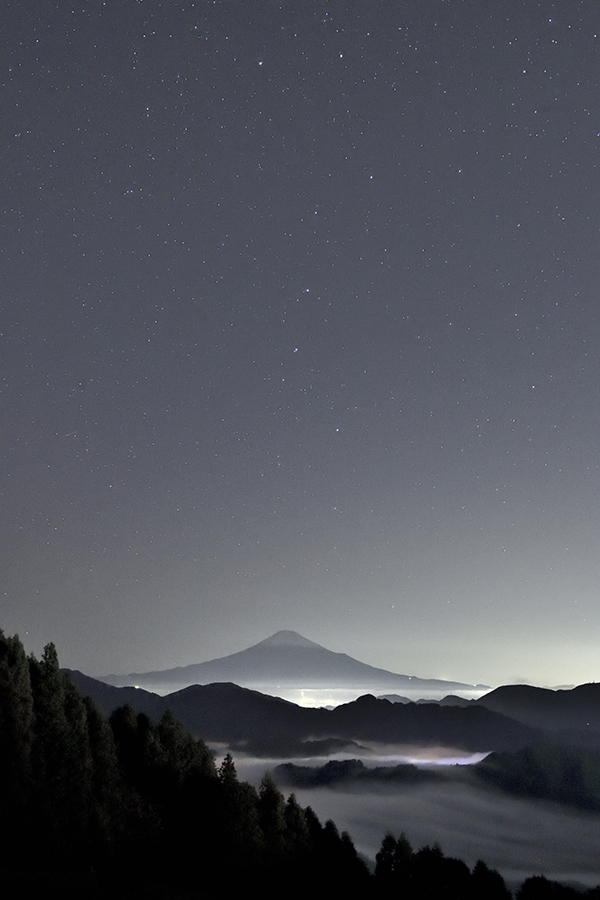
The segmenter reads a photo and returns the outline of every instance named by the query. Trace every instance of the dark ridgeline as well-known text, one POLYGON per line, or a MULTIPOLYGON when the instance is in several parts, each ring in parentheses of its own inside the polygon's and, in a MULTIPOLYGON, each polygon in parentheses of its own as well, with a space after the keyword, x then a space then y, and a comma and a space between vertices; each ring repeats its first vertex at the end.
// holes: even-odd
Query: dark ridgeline
POLYGON ((245 751, 258 756, 315 756, 344 750, 356 755, 364 752, 359 744, 373 742, 396 743, 441 744, 471 751, 515 751, 539 742, 550 742, 567 746, 600 750, 600 685, 586 684, 569 690, 555 691, 521 685, 498 688, 478 699, 469 701, 450 696, 440 702, 404 703, 368 694, 334 708, 308 708, 231 683, 193 685, 162 697, 147 691, 128 687, 115 687, 72 670, 70 674, 82 694, 91 696, 108 715, 119 705, 129 704, 136 710, 158 719, 167 707, 194 734, 208 741, 223 743, 233 750, 243 747, 245 751))
POLYGON ((88 694, 108 713, 118 706, 128 702, 136 709, 158 717, 167 707, 194 734, 208 741, 223 743, 233 750, 240 748, 256 756, 310 756, 347 749, 354 754, 362 752, 357 742, 441 744, 475 752, 490 750, 515 750, 544 738, 543 732, 474 703, 464 708, 431 703, 421 704, 401 704, 367 695, 332 709, 302 707, 278 697, 273 697, 230 683, 191 686, 163 697, 135 689, 110 686, 72 671, 71 676, 83 693, 88 694))
POLYGON ((527 685, 505 685, 497 688, 472 703, 504 715, 535 728, 542 729, 552 735, 554 740, 586 746, 600 746, 600 683, 587 683, 568 689, 555 690, 527 685))
MULTIPOLYGON (((385 836, 372 873, 358 856, 348 833, 340 834, 332 820, 322 825, 310 807, 301 808, 293 794, 286 800, 269 774, 265 776, 258 790, 238 779, 232 757, 228 753, 219 768, 203 742, 191 736, 168 710, 156 725, 147 714, 122 705, 107 719, 90 698, 82 698, 67 673, 61 672, 54 645, 47 645, 40 661, 26 655, 18 637, 6 637, 0 630, 0 837, 3 854, 3 890, 22 896, 57 894, 63 900, 82 897, 121 898, 143 897, 174 900, 258 892, 261 897, 403 897, 407 900, 503 900, 510 896, 500 875, 479 861, 471 873, 463 861, 446 857, 438 847, 425 847, 414 853, 405 837, 385 836)), ((538 877, 525 881, 518 896, 523 899, 587 896, 538 877)), ((600 899, 599 888, 586 894, 600 899)))

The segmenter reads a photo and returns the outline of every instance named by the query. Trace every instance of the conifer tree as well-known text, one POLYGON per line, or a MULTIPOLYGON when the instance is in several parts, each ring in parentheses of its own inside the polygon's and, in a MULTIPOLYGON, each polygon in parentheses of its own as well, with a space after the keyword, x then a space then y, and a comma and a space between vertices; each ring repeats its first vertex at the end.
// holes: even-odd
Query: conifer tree
POLYGON ((274 874, 278 872, 283 863, 285 842, 284 838, 286 825, 285 818, 285 804, 284 797, 278 789, 270 773, 266 772, 259 787, 258 811, 260 824, 264 838, 265 854, 264 858, 267 868, 274 874))
POLYGON ((483 860, 479 860, 474 867, 472 875, 473 893, 474 900, 511 900, 511 893, 507 888, 503 879, 499 872, 489 868, 483 860))
POLYGON ((91 760, 91 770, 90 774, 92 801, 90 816, 90 829, 96 852, 105 855, 111 852, 123 837, 125 825, 125 793, 119 766, 113 733, 106 718, 90 698, 86 696, 83 700, 86 710, 86 717, 91 760))
POLYGON ((2 847, 10 853, 20 843, 27 816, 26 809, 30 800, 32 785, 32 752, 34 736, 34 708, 28 660, 18 636, 8 637, 0 630, 0 840, 2 847))
POLYGON ((50 859, 68 853, 74 843, 83 838, 82 825, 85 815, 82 805, 81 783, 82 767, 77 756, 81 750, 82 724, 79 715, 75 714, 75 723, 70 723, 67 711, 74 714, 77 704, 68 686, 67 678, 60 670, 55 646, 51 643, 45 647, 40 661, 31 656, 29 660, 35 715, 33 757, 35 792, 36 825, 45 837, 41 842, 50 859))
POLYGON ((395 873, 394 860, 397 846, 397 842, 391 833, 387 833, 384 837, 379 851, 376 855, 376 859, 375 876, 379 884, 380 890, 385 893, 394 889, 395 885, 395 873))

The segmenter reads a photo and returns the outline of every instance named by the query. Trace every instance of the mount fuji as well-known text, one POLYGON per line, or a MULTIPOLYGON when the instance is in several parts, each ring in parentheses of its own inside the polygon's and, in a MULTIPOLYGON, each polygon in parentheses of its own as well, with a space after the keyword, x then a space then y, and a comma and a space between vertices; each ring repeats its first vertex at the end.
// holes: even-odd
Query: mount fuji
POLYGON ((278 688, 292 690, 321 689, 342 689, 350 691, 399 690, 404 694, 447 694, 454 691, 479 692, 488 690, 487 686, 435 679, 427 679, 392 672, 365 664, 343 653, 334 652, 291 630, 279 631, 262 641, 244 650, 221 658, 171 669, 101 677, 102 681, 115 686, 134 685, 149 690, 174 691, 193 684, 207 684, 217 682, 233 682, 238 685, 259 690, 278 688))

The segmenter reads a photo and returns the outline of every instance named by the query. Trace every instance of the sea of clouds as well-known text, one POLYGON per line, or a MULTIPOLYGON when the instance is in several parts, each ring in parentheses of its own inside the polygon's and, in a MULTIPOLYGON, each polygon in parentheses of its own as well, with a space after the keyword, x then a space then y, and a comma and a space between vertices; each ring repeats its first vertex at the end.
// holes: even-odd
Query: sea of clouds
MULTIPOLYGON (((550 879, 592 887, 600 883, 600 816, 571 809, 552 803, 510 797, 476 782, 466 763, 477 761, 483 754, 467 758, 459 751, 439 749, 433 761, 427 752, 410 747, 392 756, 362 759, 367 766, 394 765, 399 762, 418 760, 420 765, 435 766, 441 777, 436 783, 414 786, 368 788, 346 785, 333 788, 295 789, 282 784, 281 789, 286 796, 293 791, 302 806, 310 805, 322 821, 332 818, 340 829, 350 832, 358 851, 373 860, 387 831, 397 836, 404 831, 414 849, 438 843, 446 855, 461 858, 471 867, 481 858, 501 872, 511 888, 531 875, 542 874, 550 879), (460 767, 439 763, 461 762, 460 767)), ((240 759, 236 763, 240 777, 257 785, 266 770, 273 771, 280 760, 240 759)), ((299 765, 323 765, 327 760, 294 760, 299 765)))

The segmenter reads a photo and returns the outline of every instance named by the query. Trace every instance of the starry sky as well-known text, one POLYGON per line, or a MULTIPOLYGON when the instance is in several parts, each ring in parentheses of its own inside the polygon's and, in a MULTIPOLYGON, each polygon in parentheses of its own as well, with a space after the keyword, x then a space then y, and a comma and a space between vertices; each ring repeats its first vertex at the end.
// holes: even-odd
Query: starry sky
POLYGON ((401 0, 251 0, 77 0, 5 0, 1 43, 0 440, 0 626, 36 653, 52 639, 64 664, 93 675, 170 667, 228 655, 285 628, 369 663, 403 673, 494 684, 525 680, 540 684, 571 684, 600 679, 600 293, 600 9, 596 0, 401 0))

